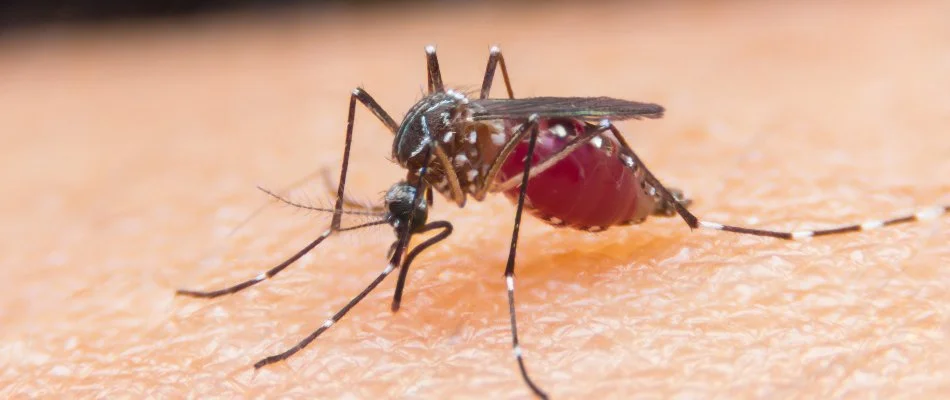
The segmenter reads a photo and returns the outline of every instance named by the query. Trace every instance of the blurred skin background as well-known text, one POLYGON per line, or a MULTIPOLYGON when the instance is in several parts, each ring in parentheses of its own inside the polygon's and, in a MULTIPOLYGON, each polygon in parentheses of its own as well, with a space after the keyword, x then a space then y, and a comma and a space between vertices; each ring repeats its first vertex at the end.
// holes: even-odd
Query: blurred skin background
MULTIPOLYGON (((139 398, 221 397, 344 398, 528 398, 512 355, 503 274, 514 208, 501 196, 458 209, 437 196, 431 218, 450 220, 457 231, 414 263, 401 311, 391 314, 392 278, 319 339, 287 362, 253 372, 252 363, 294 345, 370 282, 383 266, 392 231, 381 228, 329 240, 274 279, 238 294, 213 300, 175 298, 175 288, 217 289, 252 277, 297 251, 327 227, 328 216, 274 206, 254 186, 288 191, 298 201, 325 205, 333 201, 313 172, 339 169, 349 92, 363 86, 397 121, 424 92, 424 45, 436 43, 446 85, 474 91, 481 82, 490 44, 503 49, 516 96, 610 96, 665 105, 665 119, 621 123, 619 128, 655 174, 695 198, 694 211, 711 220, 780 229, 807 229, 888 217, 950 200, 950 27, 948 2, 677 2, 97 1, 6 1, 0 6, 0 207, 0 397, 139 398), (262 205, 270 205, 248 223, 243 221, 262 205)), ((553 228, 526 216, 517 261, 519 326, 529 372, 555 398, 929 398, 949 392, 950 233, 946 217, 931 222, 794 243, 689 230, 679 219, 654 218, 639 226, 592 234, 553 228)), ((389 161, 392 136, 370 113, 358 108, 347 193, 371 203, 406 173, 389 161)), ((493 94, 504 93, 497 74, 493 94)))

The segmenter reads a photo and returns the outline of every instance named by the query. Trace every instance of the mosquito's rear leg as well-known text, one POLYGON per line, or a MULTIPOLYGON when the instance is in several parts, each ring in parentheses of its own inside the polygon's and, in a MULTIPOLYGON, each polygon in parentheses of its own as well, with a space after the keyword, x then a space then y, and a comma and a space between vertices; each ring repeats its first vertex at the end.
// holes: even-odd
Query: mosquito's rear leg
POLYGON ((875 229, 887 226, 924 220, 935 219, 942 215, 950 213, 950 205, 944 206, 934 206, 923 209, 915 213, 884 220, 869 220, 862 223, 846 225, 828 229, 785 231, 762 229, 731 225, 701 220, 686 208, 690 201, 680 198, 681 194, 664 186, 639 158, 626 142, 617 128, 611 124, 610 129, 620 142, 623 150, 636 163, 644 170, 647 182, 657 190, 657 195, 665 202, 666 206, 672 208, 668 212, 677 214, 693 229, 701 228, 749 235, 770 237, 787 240, 794 240, 875 229))

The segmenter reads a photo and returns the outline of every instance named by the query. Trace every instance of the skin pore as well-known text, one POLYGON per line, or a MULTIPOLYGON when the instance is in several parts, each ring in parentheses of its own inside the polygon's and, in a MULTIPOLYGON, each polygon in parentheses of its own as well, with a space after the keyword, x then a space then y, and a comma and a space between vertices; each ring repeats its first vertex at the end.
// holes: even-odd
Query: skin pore
MULTIPOLYGON (((515 95, 610 96, 662 104, 668 111, 662 120, 617 123, 629 143, 665 184, 685 189, 696 202, 690 210, 712 221, 781 229, 809 229, 890 217, 949 201, 950 151, 947 110, 946 5, 935 2, 899 9, 881 3, 855 9, 839 5, 736 2, 712 5, 570 7, 454 10, 410 13, 392 10, 221 16, 184 22, 80 28, 4 38, 0 45, 0 104, 4 185, 0 298, 0 396, 151 397, 458 398, 528 398, 511 353, 504 272, 514 207, 500 195, 459 208, 437 196, 429 218, 452 221, 454 234, 415 260, 399 313, 390 313, 394 275, 309 347, 287 361, 255 372, 252 363, 293 346, 354 296, 384 269, 392 231, 385 226, 329 239, 277 277, 244 292, 211 300, 174 297, 175 288, 218 289, 255 276, 291 255, 325 231, 329 216, 273 205, 232 235, 233 228, 267 199, 254 185, 276 190, 320 167, 338 168, 349 92, 362 85, 398 120, 425 86, 423 45, 437 42, 445 84, 467 90, 478 87, 490 43, 503 47, 515 95)), ((950 290, 950 231, 947 218, 862 233, 792 242, 689 229, 679 218, 652 218, 643 225, 593 234, 553 228, 525 216, 516 268, 519 333, 531 378, 555 398, 709 397, 928 397, 950 388, 950 351, 946 347, 950 290)), ((393 137, 371 114, 359 109, 347 193, 372 203, 405 173, 388 160, 393 137)), ((333 204, 316 178, 290 196, 310 204, 333 204)), ((344 226, 369 221, 345 217, 344 226)))

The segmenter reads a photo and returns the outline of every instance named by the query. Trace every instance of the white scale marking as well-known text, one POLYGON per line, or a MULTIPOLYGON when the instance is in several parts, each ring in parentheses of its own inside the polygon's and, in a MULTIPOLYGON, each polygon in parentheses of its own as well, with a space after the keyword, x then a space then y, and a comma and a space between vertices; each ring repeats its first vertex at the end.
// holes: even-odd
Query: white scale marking
POLYGON ((494 145, 498 146, 502 146, 505 142, 505 134, 502 132, 497 132, 499 133, 495 133, 491 134, 491 140, 494 145))
POLYGON ((450 143, 453 138, 454 134, 454 131, 447 131, 443 138, 443 142, 446 143, 450 143))
POLYGON ((477 170, 473 169, 472 169, 468 171, 467 172, 466 174, 469 181, 473 181, 478 175, 479 174, 477 170))
POLYGON ((430 138, 428 133, 427 124, 425 116, 421 116, 420 118, 423 128, 426 132, 426 136, 421 140, 418 147, 411 152, 410 156, 414 157, 421 153, 430 142, 430 138))
POLYGON ((813 236, 814 235, 814 231, 796 231, 791 233, 792 239, 798 240, 799 239, 808 238, 813 236))
POLYGON ((513 276, 508 276, 507 275, 506 280, 507 287, 509 291, 513 291, 514 289, 514 280, 513 276))
POLYGON ((701 228, 717 230, 721 230, 724 228, 723 225, 718 223, 705 221, 700 221, 699 225, 700 225, 701 228))
POLYGON ((884 225, 883 221, 875 220, 870 220, 872 221, 867 221, 861 224, 860 226, 862 230, 870 230, 879 228, 883 226, 884 225))
POLYGON ((521 345, 515 345, 513 348, 513 354, 514 354, 516 358, 522 358, 523 354, 522 350, 520 346, 521 345))
POLYGON ((335 322, 332 318, 327 320, 326 320, 324 324, 323 325, 324 328, 330 328, 335 322))
POLYGON ((944 207, 932 207, 920 211, 914 214, 915 218, 919 220, 928 220, 936 218, 945 212, 944 207))
POLYGON ((457 167, 459 167, 463 165, 468 162, 468 158, 463 154, 459 154, 454 158, 454 162, 457 167))
POLYGON ((259 282, 267 279, 266 273, 262 273, 260 274, 254 278, 254 281, 259 282))
POLYGON ((468 142, 472 144, 475 144, 477 140, 477 134, 475 130, 474 129, 470 131, 467 138, 468 142))
POLYGON ((595 147, 600 149, 603 145, 603 140, 600 136, 596 136, 591 139, 590 138, 590 143, 595 147))
POLYGON ((383 273, 384 275, 387 274, 391 273, 394 269, 395 268, 393 264, 388 264, 386 268, 384 269, 383 273))
POLYGON ((450 100, 443 100, 431 106, 424 111, 424 113, 429 113, 442 106, 451 104, 453 102, 450 100))
POLYGON ((554 125, 549 128, 553 135, 559 138, 565 138, 567 135, 567 131, 565 127, 563 125, 557 124, 558 125, 554 125))
POLYGON ((634 165, 634 161, 632 157, 628 155, 622 153, 621 157, 623 161, 626 166, 632 168, 634 165))

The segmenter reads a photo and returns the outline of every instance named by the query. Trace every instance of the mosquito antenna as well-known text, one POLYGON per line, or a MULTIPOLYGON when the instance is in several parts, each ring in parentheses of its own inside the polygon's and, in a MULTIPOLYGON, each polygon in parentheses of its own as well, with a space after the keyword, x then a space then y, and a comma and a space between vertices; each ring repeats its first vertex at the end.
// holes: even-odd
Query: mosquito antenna
MULTIPOLYGON (((380 212, 385 212, 384 207, 380 205, 368 204, 365 202, 359 201, 344 194, 343 201, 344 206, 364 210, 380 212)), ((324 186, 329 189, 337 188, 338 184, 334 182, 334 179, 329 168, 322 168, 322 175, 324 186)))
MULTIPOLYGON (((249 214, 228 233, 227 238, 235 234, 235 233, 246 225, 263 211, 268 205, 267 203, 261 205, 249 214)), ((301 185, 306 182, 314 178, 320 171, 313 171, 307 175, 291 183, 278 191, 281 192, 286 192, 301 185)))
POLYGON ((304 204, 298 203, 283 197, 262 187, 258 186, 257 188, 275 199, 283 203, 294 207, 312 211, 327 212, 329 213, 350 215, 369 216, 374 216, 378 217, 385 216, 384 212, 359 211, 353 210, 343 210, 337 211, 333 209, 316 207, 304 204))

